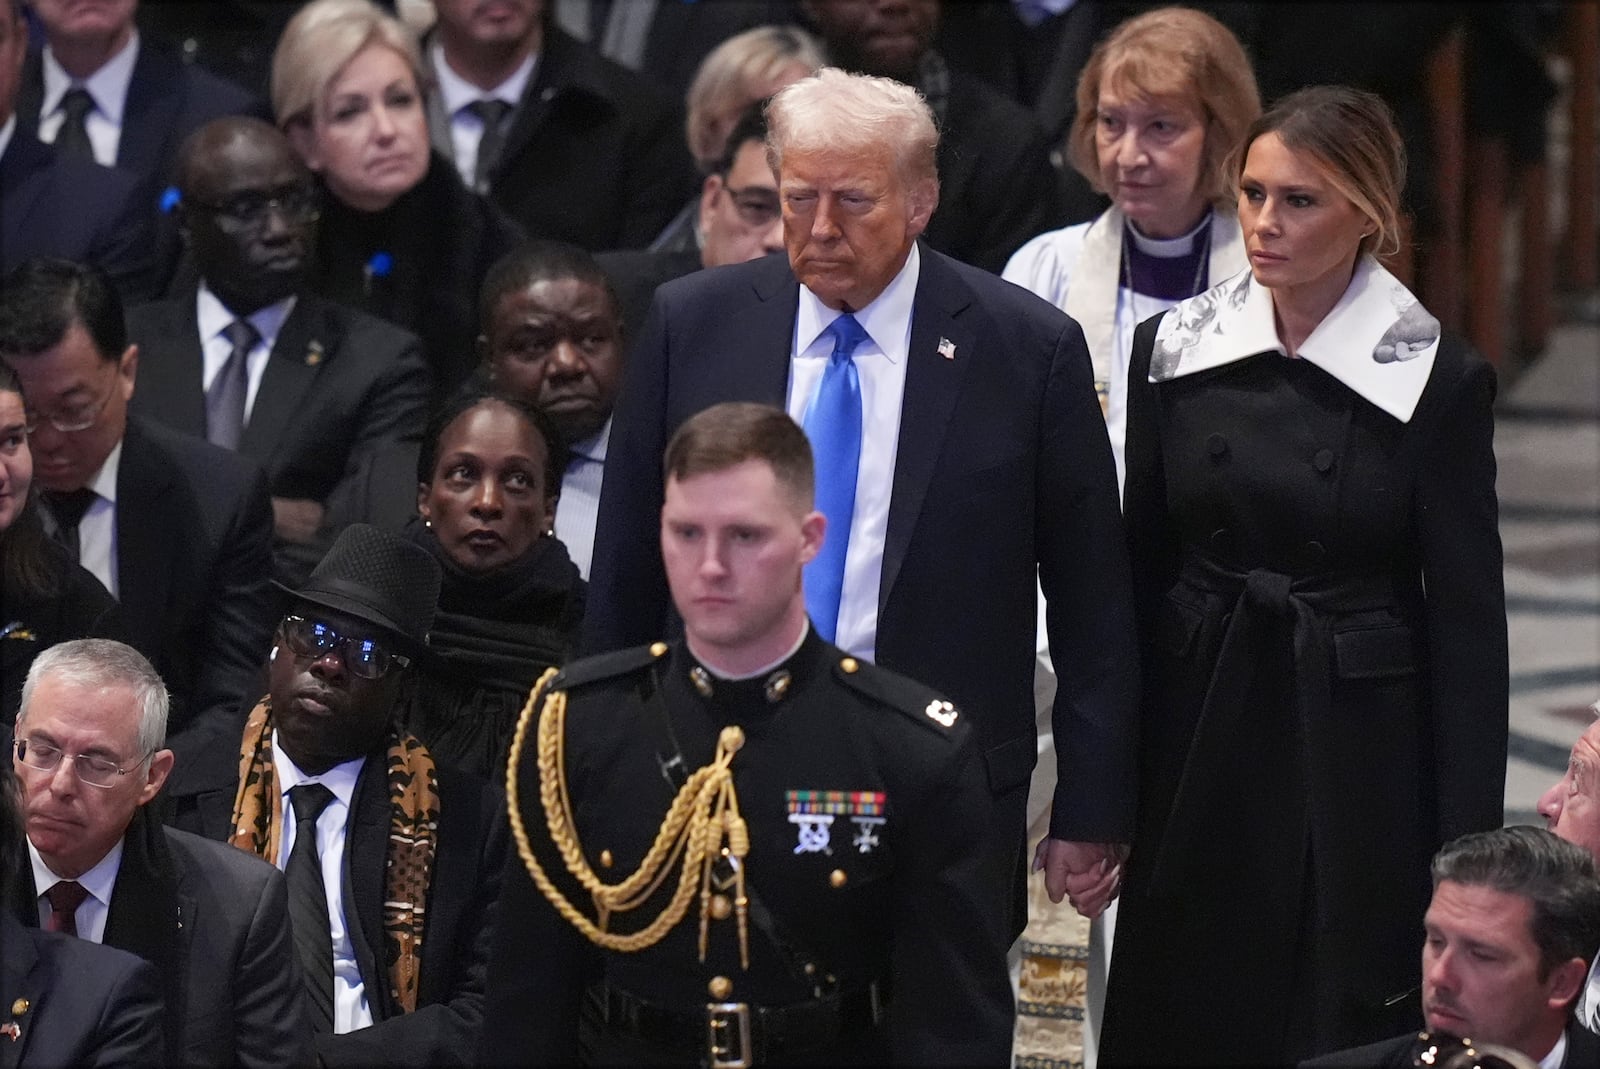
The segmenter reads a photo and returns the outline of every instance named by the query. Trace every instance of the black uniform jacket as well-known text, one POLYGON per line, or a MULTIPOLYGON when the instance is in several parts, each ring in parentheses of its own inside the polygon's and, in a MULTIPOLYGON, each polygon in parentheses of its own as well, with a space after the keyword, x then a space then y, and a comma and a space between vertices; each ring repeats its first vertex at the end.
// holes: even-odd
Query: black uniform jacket
MULTIPOLYGON (((731 765, 741 813, 750 829, 747 881, 777 920, 784 939, 836 979, 839 994, 858 995, 874 982, 888 995, 885 1021, 793 1051, 801 1060, 1003 1064, 1009 1048, 1013 1016, 1005 966, 1004 903, 990 899, 983 877, 988 794, 983 765, 964 717, 931 690, 842 654, 812 633, 790 661, 760 680, 707 680, 708 697, 690 679, 697 664, 683 646, 642 648, 580 661, 554 680, 549 693, 567 696, 564 763, 577 833, 589 865, 609 883, 636 871, 675 795, 659 765, 679 744, 688 771, 710 764, 722 728, 736 723, 745 735, 731 765), (824 791, 838 792, 831 813, 804 813, 824 791), (771 680, 784 671, 790 676, 786 689, 771 680)), ((749 969, 741 968, 736 918, 709 920, 707 960, 699 961, 697 905, 656 945, 631 954, 597 950, 554 912, 516 856, 509 861, 500 908, 503 919, 491 968, 484 1054, 487 1063, 571 1061, 577 1039, 577 999, 592 977, 646 1001, 690 1014, 703 1011, 713 977, 731 980, 728 1000, 767 1007, 807 1004, 814 992, 753 921, 749 928, 749 969)), ((518 764, 519 806, 541 864, 575 905, 592 917, 592 905, 554 853, 540 800, 532 724, 518 764)), ((678 882, 675 869, 637 913, 613 919, 611 931, 635 931, 658 915, 678 882)), ((639 1055, 602 1029, 596 1060, 639 1055)))

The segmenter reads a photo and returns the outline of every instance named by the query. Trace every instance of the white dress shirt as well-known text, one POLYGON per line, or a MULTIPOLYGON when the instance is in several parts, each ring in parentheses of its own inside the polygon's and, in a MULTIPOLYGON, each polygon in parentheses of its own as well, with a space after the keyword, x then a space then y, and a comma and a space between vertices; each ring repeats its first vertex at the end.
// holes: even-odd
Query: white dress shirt
MULTIPOLYGON (((111 899, 123 852, 123 841, 119 838, 107 855, 75 880, 89 893, 73 914, 78 937, 97 943, 103 942, 111 899)), ((45 893, 63 878, 51 870, 30 841, 28 845, 32 866, 34 885, 39 894, 37 902, 40 927, 47 927, 52 910, 45 893)))
POLYGON ((441 45, 434 42, 431 57, 445 114, 449 116, 454 162, 468 189, 473 189, 479 145, 484 132, 484 124, 467 106, 481 99, 497 99, 515 108, 520 102, 537 64, 538 53, 531 53, 504 82, 486 91, 460 77, 451 67, 441 45))
POLYGON ((316 821, 317 842, 327 903, 334 960, 334 1033, 342 1034, 372 1025, 373 1021, 350 934, 342 892, 346 830, 357 780, 365 758, 343 762, 316 776, 306 776, 280 747, 276 730, 271 743, 283 817, 277 868, 285 869, 295 840, 296 824, 288 791, 302 783, 319 782, 334 794, 316 821))
POLYGON ((610 417, 596 435, 572 445, 561 486, 554 527, 557 538, 564 544, 583 578, 588 579, 592 558, 596 523, 611 425, 610 417))
MULTIPOLYGON (((233 346, 224 331, 238 318, 202 281, 197 290, 197 320, 203 355, 203 372, 202 389, 208 391, 231 354, 233 346)), ((249 420, 269 356, 285 321, 292 312, 296 298, 292 296, 265 307, 246 317, 258 333, 258 340, 247 356, 248 385, 245 408, 245 423, 249 420)))
POLYGON ((38 127, 38 139, 53 144, 66 117, 60 106, 65 93, 76 85, 88 90, 96 106, 85 118, 85 128, 96 162, 106 166, 115 166, 118 155, 127 95, 139 49, 139 35, 135 30, 123 48, 86 79, 79 83, 62 68, 47 44, 43 51, 43 86, 38 127))
POLYGON ((0 158, 3 158, 13 136, 17 124, 15 114, 12 114, 0 127, 0 158))
POLYGON ((1559 1036, 1555 1045, 1547 1055, 1538 1062, 1540 1069, 1563 1069, 1567 1047, 1567 1039, 1564 1032, 1559 1036))
MULTIPOLYGON (((95 576, 113 597, 119 597, 116 521, 117 481, 123 444, 120 439, 113 448, 99 470, 85 485, 99 496, 83 514, 78 526, 79 564, 95 576)), ((49 524, 53 533, 54 523, 53 518, 49 524)))
POLYGON ((1574 1012, 1580 1023, 1591 1031, 1600 1033, 1600 954, 1597 955, 1591 966, 1586 985, 1574 1007, 1574 1012))
MULTIPOLYGON (((920 270, 920 253, 914 244, 904 266, 879 296, 853 314, 868 336, 853 352, 862 394, 863 434, 835 644, 856 657, 874 661, 883 551, 893 484, 915 296, 920 270)), ((833 337, 824 332, 841 313, 828 307, 801 285, 792 350, 786 411, 800 425, 817 393, 833 348, 833 337)))

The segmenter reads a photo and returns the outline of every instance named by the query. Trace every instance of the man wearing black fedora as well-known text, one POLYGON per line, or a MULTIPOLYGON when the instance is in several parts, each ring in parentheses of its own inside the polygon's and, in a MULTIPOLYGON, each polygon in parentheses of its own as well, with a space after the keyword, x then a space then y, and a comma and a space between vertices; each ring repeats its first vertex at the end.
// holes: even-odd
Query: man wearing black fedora
POLYGON ((298 591, 275 633, 267 695, 249 714, 242 741, 241 774, 233 811, 233 844, 277 864, 288 876, 291 924, 319 1060, 326 1065, 459 1065, 475 1046, 482 1011, 484 970, 491 936, 490 914, 504 857, 506 821, 496 792, 474 777, 435 762, 425 746, 395 723, 396 697, 423 660, 441 581, 439 566, 424 549, 366 524, 348 527, 298 591))

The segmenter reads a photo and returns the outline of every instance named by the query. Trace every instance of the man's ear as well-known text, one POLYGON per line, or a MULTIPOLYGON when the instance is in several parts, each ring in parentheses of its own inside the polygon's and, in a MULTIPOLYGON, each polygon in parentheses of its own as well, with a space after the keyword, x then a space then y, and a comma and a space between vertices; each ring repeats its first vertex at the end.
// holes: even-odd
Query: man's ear
POLYGON ((723 178, 717 174, 707 175, 703 182, 698 211, 698 220, 699 226, 703 232, 707 224, 708 219, 714 208, 718 196, 724 186, 723 178))
POLYGON ((161 789, 171 772, 175 761, 175 754, 169 749, 161 749, 151 756, 146 780, 140 791, 139 804, 143 805, 149 802, 161 789))
POLYGON ((911 211, 908 228, 913 238, 920 237, 925 230, 939 202, 939 185, 936 178, 929 177, 918 180, 914 185, 911 192, 911 211))
POLYGON ((124 402, 132 398, 136 382, 138 359, 138 345, 130 344, 118 360, 119 389, 123 392, 124 402))
POLYGON ((813 510, 802 519, 801 528, 802 539, 801 564, 807 564, 817 556, 825 541, 827 521, 826 517, 822 512, 813 510))
POLYGON ((1550 972, 1546 982, 1549 1008, 1563 1010, 1568 1009, 1581 991, 1587 980, 1590 965, 1581 958, 1573 958, 1553 968, 1550 972))

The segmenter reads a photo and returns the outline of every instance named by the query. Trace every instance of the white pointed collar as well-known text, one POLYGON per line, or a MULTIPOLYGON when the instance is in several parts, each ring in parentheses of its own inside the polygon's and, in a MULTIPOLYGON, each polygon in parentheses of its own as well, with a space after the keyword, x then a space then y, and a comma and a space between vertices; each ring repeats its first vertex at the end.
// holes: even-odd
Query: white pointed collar
MULTIPOLYGON (((1374 405, 1405 423, 1411 419, 1431 371, 1440 340, 1440 324, 1402 283, 1370 257, 1362 257, 1343 296, 1300 347, 1298 355, 1327 372, 1374 405)), ((1271 291, 1255 282, 1249 269, 1203 293, 1180 303, 1160 321, 1148 381, 1161 382, 1268 352, 1284 353, 1275 325, 1271 291)))

